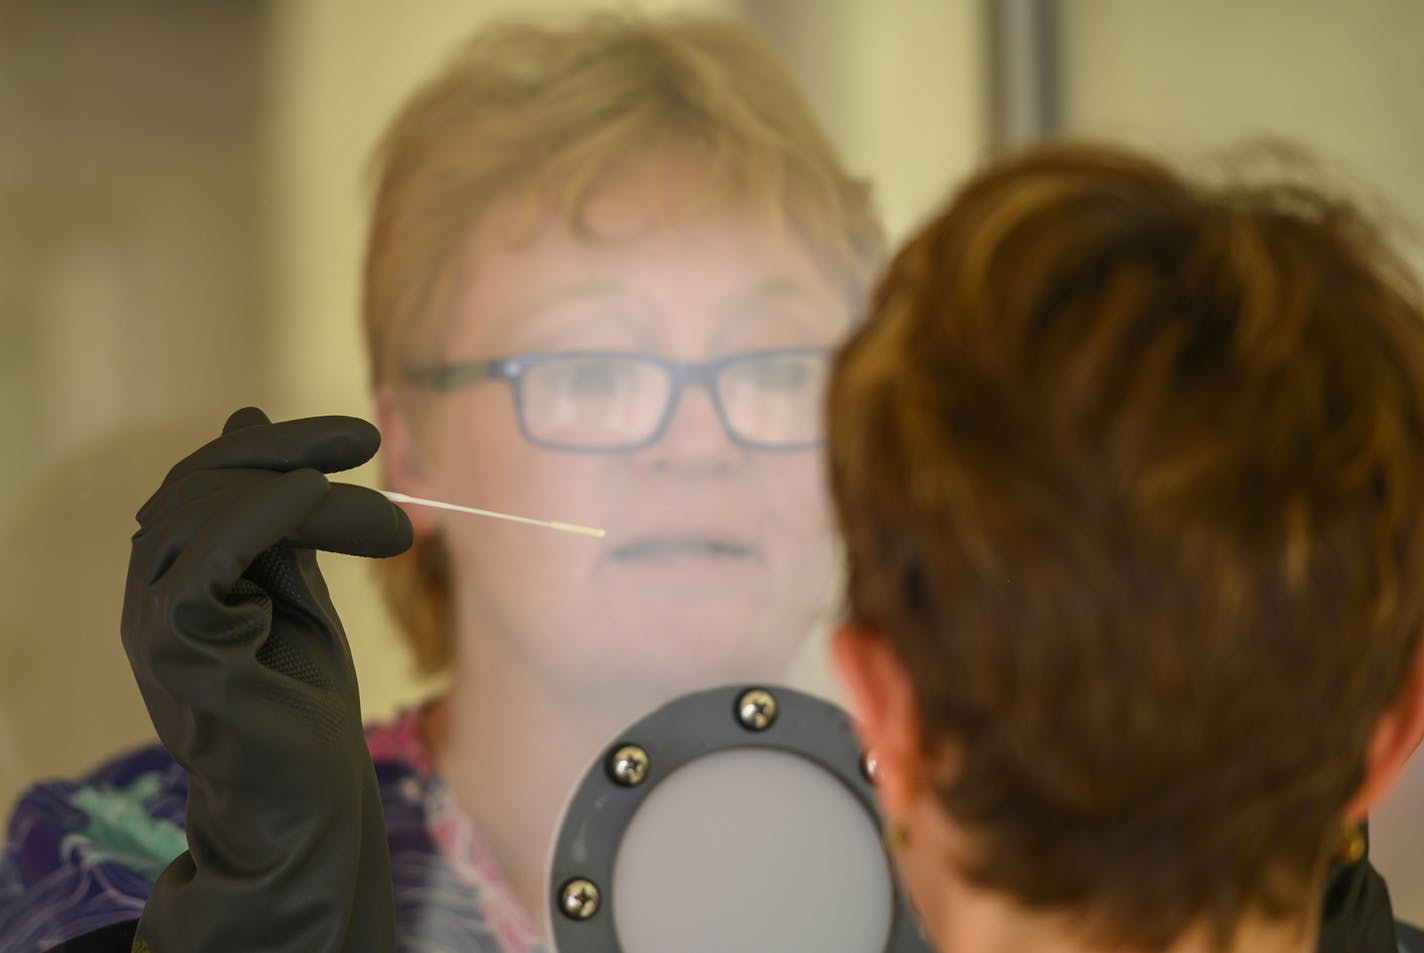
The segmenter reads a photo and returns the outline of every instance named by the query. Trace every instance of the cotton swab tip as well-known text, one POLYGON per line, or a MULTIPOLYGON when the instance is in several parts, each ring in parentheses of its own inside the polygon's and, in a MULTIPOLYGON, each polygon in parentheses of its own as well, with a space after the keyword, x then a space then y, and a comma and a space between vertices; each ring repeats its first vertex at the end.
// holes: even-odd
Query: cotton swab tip
POLYGON ((589 527, 557 521, 550 521, 548 525, 552 528, 571 533, 590 536, 597 538, 603 538, 606 534, 604 529, 589 527))

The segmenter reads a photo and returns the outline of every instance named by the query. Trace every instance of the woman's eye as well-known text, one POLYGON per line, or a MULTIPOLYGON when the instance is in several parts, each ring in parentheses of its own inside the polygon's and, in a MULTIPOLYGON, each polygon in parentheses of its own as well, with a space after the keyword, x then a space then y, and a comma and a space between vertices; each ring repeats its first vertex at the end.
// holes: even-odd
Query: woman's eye
POLYGON ((800 390, 808 386, 814 375, 813 369, 806 360, 789 358, 763 360, 749 363, 742 371, 749 381, 764 390, 800 390))
POLYGON ((629 377, 626 366, 620 362, 604 361, 583 361, 564 368, 562 385, 566 392, 573 396, 584 396, 593 397, 610 395, 620 392, 627 384, 629 377))

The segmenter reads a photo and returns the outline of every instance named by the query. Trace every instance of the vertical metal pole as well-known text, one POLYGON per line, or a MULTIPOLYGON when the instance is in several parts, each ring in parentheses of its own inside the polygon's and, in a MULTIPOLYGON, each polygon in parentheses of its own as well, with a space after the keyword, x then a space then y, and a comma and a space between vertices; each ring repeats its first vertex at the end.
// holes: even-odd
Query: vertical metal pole
POLYGON ((989 143, 991 152, 997 152, 1060 133, 1062 118, 1062 86, 1060 20, 1062 7, 1059 0, 984 0, 988 55, 989 143))

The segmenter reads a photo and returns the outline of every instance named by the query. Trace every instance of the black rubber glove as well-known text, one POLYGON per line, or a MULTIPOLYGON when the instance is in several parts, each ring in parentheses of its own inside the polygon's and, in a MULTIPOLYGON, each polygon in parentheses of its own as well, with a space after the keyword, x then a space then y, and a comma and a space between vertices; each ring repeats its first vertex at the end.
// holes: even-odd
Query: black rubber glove
POLYGON ((365 744, 356 677, 347 642, 316 562, 315 549, 373 556, 393 555, 409 547, 413 534, 406 515, 374 490, 328 482, 323 474, 355 467, 373 456, 381 439, 373 426, 356 418, 325 417, 271 424, 262 412, 249 407, 231 416, 222 435, 178 464, 138 515, 122 616, 123 643, 159 738, 188 773, 187 850, 160 875, 140 919, 133 949, 162 953, 327 953, 395 950, 389 851, 374 770, 365 744))

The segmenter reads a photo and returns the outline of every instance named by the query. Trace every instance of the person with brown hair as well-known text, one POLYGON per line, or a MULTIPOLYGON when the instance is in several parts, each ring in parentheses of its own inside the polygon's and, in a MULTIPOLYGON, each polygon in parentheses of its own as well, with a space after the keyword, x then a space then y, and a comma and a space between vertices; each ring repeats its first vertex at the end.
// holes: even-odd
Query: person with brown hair
POLYGON ((1320 928, 1327 869, 1350 870, 1364 852, 1360 826, 1424 735, 1424 317, 1418 285, 1361 213, 1307 185, 1205 185, 1120 148, 1054 143, 1001 159, 972 178, 896 255, 831 376, 828 446, 833 494, 848 552, 847 619, 832 641, 837 672, 871 751, 898 870, 932 940, 941 951, 1308 951, 1317 948, 1394 950, 1387 899, 1375 897, 1376 927, 1320 928))
POLYGON ((832 349, 850 329, 884 249, 867 184, 846 172, 789 74, 751 29, 725 18, 605 12, 552 23, 515 19, 486 25, 399 111, 378 147, 363 304, 380 432, 348 417, 272 422, 255 409, 234 414, 222 436, 178 465, 140 515, 125 603, 124 644, 163 744, 119 759, 82 783, 41 786, 21 801, 0 866, 0 951, 36 950, 116 920, 156 950, 385 949, 390 927, 401 948, 523 952, 543 948, 547 852, 566 797, 608 738, 654 706, 690 690, 749 679, 781 680, 829 607, 839 555, 821 471, 822 397, 832 349), (364 759, 357 698, 342 631, 310 554, 318 548, 383 556, 412 545, 380 566, 385 588, 422 672, 447 676, 440 696, 364 733, 376 770, 364 759), (413 506, 404 517, 382 499, 322 477, 368 460, 378 445, 388 488, 414 496, 601 528, 603 540, 413 506))

